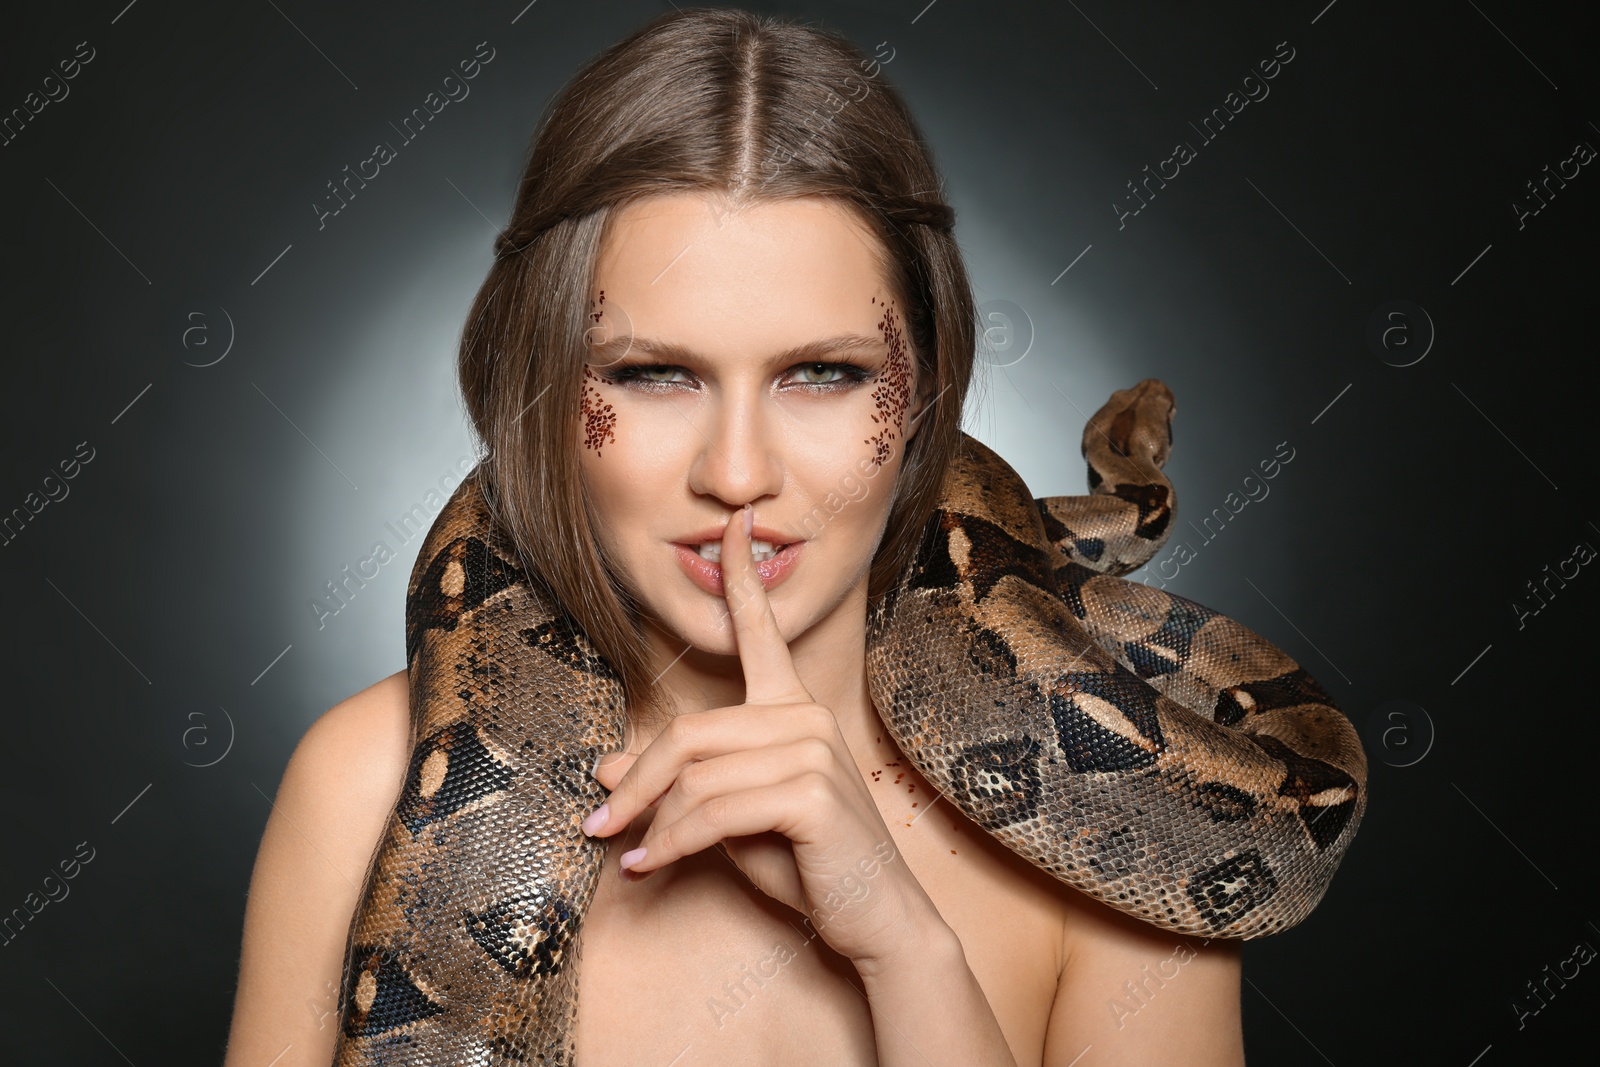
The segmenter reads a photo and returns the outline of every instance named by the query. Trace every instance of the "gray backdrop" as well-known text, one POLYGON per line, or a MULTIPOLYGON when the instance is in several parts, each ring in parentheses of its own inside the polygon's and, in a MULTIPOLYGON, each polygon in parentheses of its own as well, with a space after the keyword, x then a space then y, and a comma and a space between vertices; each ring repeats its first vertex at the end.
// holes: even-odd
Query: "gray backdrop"
MULTIPOLYGON (((1263 631, 1313 671, 1369 738, 1370 812, 1324 904, 1297 930, 1245 946, 1244 1024, 1251 1063, 1529 1063, 1577 1042, 1600 977, 1558 973, 1580 942, 1600 947, 1592 858, 1590 614, 1600 579, 1578 560, 1600 542, 1588 450, 1597 205, 1595 63, 1572 13, 1488 1, 1392 5, 1360 0, 1200 4, 906 2, 751 4, 806 16, 894 54, 882 73, 905 91, 945 171, 992 342, 967 427, 1013 462, 1038 494, 1083 491, 1080 426, 1111 390, 1156 375, 1180 399, 1171 472, 1181 503, 1175 540, 1143 573, 1263 631), (1195 527, 1273 455, 1292 454, 1268 488, 1222 526, 1195 527), (1245 81, 1261 61, 1292 55, 1269 81, 1245 81)), ((387 527, 475 454, 453 379, 454 344, 508 206, 537 114, 582 61, 662 10, 662 3, 215 5, 114 1, 7 16, 0 109, 28 113, 3 132, 7 347, 0 515, 25 514, 0 537, 8 762, 0 915, 24 906, 62 859, 92 854, 60 898, 0 944, 1 1015, 8 1063, 216 1063, 226 1040, 250 867, 286 758, 307 726, 329 706, 403 666, 402 599, 416 545, 387 527), (483 41, 495 52, 470 89, 408 143, 392 127, 483 41), (380 539, 400 554, 336 613, 319 619, 311 603, 380 539), (336 215, 314 205, 381 140, 398 145, 396 158, 336 215)))

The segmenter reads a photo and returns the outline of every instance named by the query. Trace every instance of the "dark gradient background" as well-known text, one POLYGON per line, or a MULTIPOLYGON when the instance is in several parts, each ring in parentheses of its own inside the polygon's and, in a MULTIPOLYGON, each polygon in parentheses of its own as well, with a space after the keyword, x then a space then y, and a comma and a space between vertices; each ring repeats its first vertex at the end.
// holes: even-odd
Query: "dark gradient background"
MULTIPOLYGON (((1600 948, 1594 874, 1593 565, 1535 604, 1525 586, 1600 537, 1592 460, 1597 165, 1582 166, 1535 216, 1526 184, 1600 139, 1593 43, 1575 13, 1496 1, 1398 5, 1359 0, 1207 4, 909 2, 764 4, 895 50, 882 74, 905 92, 946 174, 970 268, 994 330, 967 427, 1014 463, 1038 495, 1085 490, 1077 444, 1084 419, 1112 390, 1155 375, 1176 392, 1177 540, 1195 550, 1168 587, 1236 617, 1278 642, 1325 684, 1369 740, 1371 807, 1326 900, 1300 928, 1245 946, 1244 1025, 1251 1064, 1529 1064, 1590 1046, 1600 976, 1590 964, 1519 1022, 1516 1004, 1582 942, 1600 948), (1209 144, 1192 128, 1285 40, 1295 57, 1209 144), (1195 526, 1285 441, 1294 453, 1269 492, 1207 537, 1195 526), (1182 139, 1198 153, 1135 217, 1127 184, 1182 139), (1410 302, 1385 344, 1368 343, 1374 315, 1394 301, 1410 302)), ((386 529, 475 451, 454 383, 455 345, 542 107, 585 59, 664 9, 661 3, 311 5, 300 0, 220 5, 114 1, 6 15, 0 113, 19 106, 85 40, 95 52, 69 88, 0 147, 6 230, 3 515, 21 506, 84 441, 94 458, 0 548, 6 755, 0 914, 10 914, 83 841, 94 859, 0 951, 0 1060, 32 1064, 215 1064, 225 1048, 251 864, 285 760, 308 725, 330 706, 403 666, 402 599, 415 548, 386 529), (320 229, 314 204, 354 165, 484 40, 496 51, 470 88, 320 229), (381 538, 400 555, 321 626, 310 602, 381 538)))

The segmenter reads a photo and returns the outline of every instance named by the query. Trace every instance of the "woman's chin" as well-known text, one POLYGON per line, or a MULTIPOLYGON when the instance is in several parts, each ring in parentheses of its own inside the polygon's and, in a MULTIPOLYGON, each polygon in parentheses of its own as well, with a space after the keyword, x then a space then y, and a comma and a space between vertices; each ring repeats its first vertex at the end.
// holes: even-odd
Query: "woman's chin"
POLYGON ((653 615, 650 625, 656 635, 669 649, 669 657, 685 654, 685 646, 689 646, 697 652, 706 655, 738 656, 736 636, 731 619, 723 603, 705 606, 673 605, 671 610, 653 615))

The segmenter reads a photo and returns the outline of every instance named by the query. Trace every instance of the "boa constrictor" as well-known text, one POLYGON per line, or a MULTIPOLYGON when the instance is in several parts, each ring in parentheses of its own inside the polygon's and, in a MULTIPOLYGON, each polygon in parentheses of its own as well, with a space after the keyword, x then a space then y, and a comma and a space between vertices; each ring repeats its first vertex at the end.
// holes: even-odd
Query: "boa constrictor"
MULTIPOLYGON (((1282 931, 1303 919, 1321 899, 1366 810, 1366 759, 1354 728, 1315 681, 1284 653, 1240 624, 1186 599, 1118 578, 1151 557, 1166 538, 1176 506, 1161 468, 1170 453, 1172 394, 1150 378, 1113 396, 1084 430, 1091 496, 1036 498, 1001 457, 965 434, 915 562, 896 590, 869 614, 867 667, 872 698, 900 749, 944 796, 999 841, 1072 888, 1159 927, 1202 937, 1251 938, 1282 931)), ((405 618, 413 750, 404 784, 375 854, 348 934, 336 1065, 572 1064, 578 933, 602 867, 607 841, 585 837, 579 822, 606 797, 590 770, 600 754, 623 747, 625 702, 618 677, 524 571, 504 530, 496 525, 475 471, 435 519, 411 574, 405 618)))

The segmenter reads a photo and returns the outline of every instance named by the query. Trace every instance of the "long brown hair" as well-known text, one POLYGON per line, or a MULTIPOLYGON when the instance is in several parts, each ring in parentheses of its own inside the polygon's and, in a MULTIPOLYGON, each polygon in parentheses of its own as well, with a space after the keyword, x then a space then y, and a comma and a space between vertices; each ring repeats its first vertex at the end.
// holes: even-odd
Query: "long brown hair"
POLYGON ((824 196, 853 209, 879 239, 886 278, 903 312, 927 400, 897 475, 890 515, 868 578, 869 604, 895 586, 914 557, 960 437, 960 419, 975 356, 976 314, 966 270, 952 232, 954 217, 923 137, 898 92, 881 76, 882 57, 869 57, 833 32, 731 9, 692 8, 662 15, 588 62, 549 105, 535 132, 510 222, 496 243, 496 259, 474 302, 459 350, 459 375, 467 409, 487 452, 480 473, 493 507, 530 571, 622 680, 631 709, 663 707, 635 603, 606 558, 577 464, 577 424, 595 262, 608 225, 617 209, 655 193, 718 192, 734 203, 824 196))

